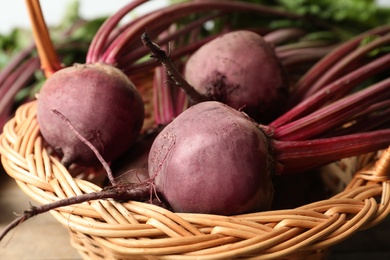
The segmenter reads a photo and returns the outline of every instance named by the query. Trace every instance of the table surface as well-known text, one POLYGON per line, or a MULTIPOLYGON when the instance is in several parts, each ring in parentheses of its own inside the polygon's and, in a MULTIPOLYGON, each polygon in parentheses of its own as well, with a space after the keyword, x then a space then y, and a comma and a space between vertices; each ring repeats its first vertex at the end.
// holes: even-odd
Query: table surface
MULTIPOLYGON (((48 259, 52 260, 61 259, 71 260, 82 259, 77 252, 70 244, 69 233, 49 212, 35 217, 20 225, 5 237, 0 243, 0 259, 11 259, 15 260, 24 259, 28 260, 33 259, 48 259)), ((361 231, 333 248, 327 258, 328 260, 354 259, 356 260, 369 258, 378 260, 390 259, 390 217, 377 226, 368 230, 361 231)), ((30 203, 35 204, 32 200, 20 190, 15 181, 0 170, 0 230, 3 230, 5 226, 15 218, 15 214, 20 213, 29 208, 30 203)))

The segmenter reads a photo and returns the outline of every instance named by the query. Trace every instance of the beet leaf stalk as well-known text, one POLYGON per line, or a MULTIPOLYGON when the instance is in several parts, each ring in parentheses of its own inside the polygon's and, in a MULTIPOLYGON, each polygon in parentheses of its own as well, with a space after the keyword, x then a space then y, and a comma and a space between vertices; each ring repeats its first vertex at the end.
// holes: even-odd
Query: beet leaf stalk
POLYGON ((319 90, 311 96, 304 99, 301 102, 273 121, 270 125, 271 126, 276 128, 303 117, 321 107, 325 104, 342 96, 348 93, 360 83, 369 78, 384 71, 390 67, 390 54, 386 54, 350 72, 344 76, 330 83, 326 86, 319 90))
POLYGON ((171 121, 175 116, 175 111, 171 93, 171 83, 168 79, 168 77, 166 74, 166 70, 161 66, 155 68, 154 73, 153 80, 154 102, 154 112, 155 120, 157 125, 164 125, 171 121))
POLYGON ((158 45, 151 41, 150 37, 145 33, 141 37, 142 42, 150 49, 153 54, 151 58, 158 58, 166 69, 169 75, 176 85, 182 88, 191 99, 192 101, 198 103, 207 100, 207 97, 200 94, 190 85, 186 81, 180 80, 176 80, 182 77, 171 61, 170 63, 170 58, 167 56, 165 51, 161 49, 158 45))
POLYGON ((364 132, 369 131, 375 129, 385 129, 389 127, 387 125, 390 121, 390 116, 389 118, 390 110, 390 99, 383 101, 363 109, 363 110, 353 116, 350 121, 352 122, 345 125, 341 128, 335 129, 328 132, 320 137, 326 137, 339 136, 354 133, 364 132))
POLYGON ((320 79, 322 82, 326 82, 323 78, 327 71, 336 64, 340 61, 340 57, 344 57, 355 50, 359 45, 363 39, 369 36, 378 35, 383 35, 390 32, 390 25, 382 25, 384 26, 377 27, 371 30, 362 33, 343 43, 322 59, 317 63, 306 73, 301 78, 294 88, 292 95, 289 102, 289 106, 290 108, 294 106, 304 99, 307 94, 320 79))
MULTIPOLYGON (((4 125, 9 118, 11 114, 13 109, 14 101, 15 96, 19 90, 26 86, 27 83, 32 80, 34 74, 39 68, 39 59, 35 58, 30 58, 24 61, 4 78, 4 81, 0 85, 0 128, 2 129, 4 125)), ((2 131, 1 129, 0 134, 2 131)))
POLYGON ((372 51, 382 46, 384 46, 390 43, 390 34, 386 34, 379 37, 364 45, 359 47, 355 50, 342 59, 325 73, 311 88, 306 94, 305 97, 307 97, 311 95, 320 89, 341 76, 344 72, 348 72, 349 68, 354 62, 358 62, 361 58, 366 56, 372 51))
POLYGON ((105 50, 107 42, 112 32, 125 15, 126 15, 133 10, 138 6, 148 1, 149 0, 135 0, 125 6, 116 13, 108 18, 100 28, 96 34, 90 45, 88 53, 86 58, 88 62, 96 62, 100 61, 100 54, 105 50))
POLYGON ((329 105, 317 110, 306 116, 274 129, 273 137, 279 140, 307 140, 317 136, 334 128, 348 122, 351 117, 358 113, 364 108, 375 104, 375 103, 390 99, 390 77, 365 89, 333 102, 329 105))
POLYGON ((39 2, 39 0, 26 0, 27 10, 28 8, 30 20, 32 25, 32 30, 35 42, 39 55, 41 63, 41 67, 45 74, 47 78, 62 67, 60 63, 49 35, 47 27, 45 22, 43 16, 39 2))
MULTIPOLYGON (((194 1, 170 5, 159 10, 148 13, 123 26, 119 26, 119 22, 127 12, 133 10, 145 1, 135 1, 128 5, 108 19, 96 36, 87 55, 87 62, 100 61, 115 64, 119 64, 127 73, 132 73, 132 68, 127 66, 121 66, 124 64, 132 64, 136 62, 138 56, 142 57, 147 54, 142 49, 142 44, 138 42, 139 37, 146 29, 151 36, 159 35, 173 24, 190 15, 205 14, 206 17, 215 18, 228 14, 239 13, 249 13, 261 15, 274 18, 282 17, 287 19, 305 21, 310 21, 311 24, 321 28, 328 28, 321 22, 314 19, 301 16, 290 12, 259 4, 250 3, 239 1, 194 1), (115 32, 110 35, 110 33, 118 25, 120 33, 115 36, 115 32)), ((166 38, 155 42, 158 44, 163 44, 174 39, 166 38)), ((186 33, 191 27, 199 22, 195 21, 179 34, 186 33)), ((201 20, 206 18, 199 18, 201 20)), ((180 37, 178 35, 173 37, 180 37)), ((201 23, 198 27, 202 26, 201 23)))
POLYGON ((325 138, 320 138, 312 140, 294 141, 279 141, 275 140, 273 143, 276 161, 281 164, 283 168, 280 174, 283 175, 292 174, 315 168, 341 159, 379 150, 384 149, 390 145, 390 129, 386 129, 354 134, 349 134, 335 137, 325 138))

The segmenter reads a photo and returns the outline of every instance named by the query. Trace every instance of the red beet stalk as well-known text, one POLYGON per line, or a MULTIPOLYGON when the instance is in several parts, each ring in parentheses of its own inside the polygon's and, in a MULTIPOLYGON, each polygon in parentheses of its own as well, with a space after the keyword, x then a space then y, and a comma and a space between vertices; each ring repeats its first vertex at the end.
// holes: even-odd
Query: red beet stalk
POLYGON ((289 123, 305 116, 311 112, 315 111, 326 103, 345 95, 360 83, 376 74, 384 71, 390 67, 390 54, 380 57, 361 67, 332 82, 315 93, 311 96, 304 99, 297 105, 289 110, 284 114, 273 121, 270 126, 276 128, 289 123))
POLYGON ((319 62, 314 65, 299 81, 295 87, 295 88, 290 99, 290 103, 289 107, 293 107, 302 100, 313 87, 322 78, 321 82, 326 82, 323 78, 324 74, 326 74, 328 70, 340 61, 340 57, 344 57, 357 48, 363 39, 368 36, 377 35, 383 35, 390 32, 390 25, 383 25, 385 26, 378 27, 363 33, 349 40, 342 44, 319 62))
MULTIPOLYGON (((238 1, 211 1, 188 2, 179 4, 175 4, 147 14, 138 19, 129 25, 122 31, 121 35, 111 42, 109 46, 97 48, 95 43, 92 46, 87 61, 89 62, 100 59, 100 61, 115 64, 124 52, 129 52, 127 47, 135 42, 137 43, 140 36, 146 29, 150 35, 153 30, 153 33, 158 35, 167 28, 174 22, 182 18, 199 13, 212 12, 228 12, 232 13, 237 12, 249 12, 256 13, 260 15, 268 15, 293 19, 306 19, 298 15, 285 11, 258 4, 249 3, 238 1)), ((133 5, 125 7, 119 12, 113 15, 104 27, 101 31, 108 31, 118 24, 124 13, 129 11, 136 7, 136 3, 140 5, 142 1, 136 1, 133 5)), ((108 38, 107 34, 98 33, 95 42, 98 42, 100 46, 105 46, 104 41, 108 38)))
POLYGON ((311 140, 295 141, 280 141, 274 140, 273 145, 276 159, 283 167, 279 174, 289 174, 301 172, 305 170, 314 168, 320 166, 345 158, 379 150, 388 147, 390 143, 390 129, 387 129, 347 135, 329 138, 311 140))

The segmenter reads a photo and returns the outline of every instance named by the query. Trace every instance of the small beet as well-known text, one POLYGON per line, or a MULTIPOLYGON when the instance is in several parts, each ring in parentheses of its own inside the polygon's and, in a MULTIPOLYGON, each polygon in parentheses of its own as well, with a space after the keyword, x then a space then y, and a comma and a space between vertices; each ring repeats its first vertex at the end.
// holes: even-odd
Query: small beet
POLYGON ((114 160, 129 148, 138 136, 142 127, 144 118, 144 107, 142 99, 132 82, 118 69, 110 65, 99 64, 79 64, 57 71, 45 82, 38 96, 37 118, 43 138, 62 156, 61 162, 66 166, 75 163, 85 166, 94 166, 100 163, 93 151, 77 137, 66 122, 52 111, 56 110, 63 114, 79 133, 95 147, 106 161, 114 160))
POLYGON ((285 71, 271 46, 258 34, 250 31, 241 30, 227 33, 205 44, 194 53, 189 59, 186 64, 184 72, 184 78, 201 94, 206 96, 210 99, 222 102, 236 109, 241 109, 258 122, 265 123, 275 118, 283 112, 288 96, 288 78, 285 71))

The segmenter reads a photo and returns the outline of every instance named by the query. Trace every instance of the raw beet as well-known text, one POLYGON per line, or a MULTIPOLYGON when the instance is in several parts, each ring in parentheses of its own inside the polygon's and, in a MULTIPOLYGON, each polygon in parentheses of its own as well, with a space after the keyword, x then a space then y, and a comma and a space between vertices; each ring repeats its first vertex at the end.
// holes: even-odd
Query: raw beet
POLYGON ((272 174, 274 168, 273 161, 269 156, 270 148, 267 137, 247 115, 219 102, 214 101, 200 102, 186 110, 164 128, 154 141, 149 156, 149 176, 154 179, 156 188, 175 212, 210 213, 214 214, 231 215, 268 209, 271 204, 273 195, 272 174))
POLYGON ((65 121, 52 111, 56 110, 63 114, 81 135, 93 144, 106 161, 112 161, 127 150, 135 140, 139 133, 143 124, 144 114, 144 106, 141 96, 130 80, 118 69, 106 64, 76 64, 76 65, 62 69, 53 74, 44 84, 39 94, 38 99, 37 119, 44 139, 58 152, 62 155, 62 163, 67 166, 74 163, 86 166, 94 166, 99 162, 93 151, 84 143, 80 139, 65 121))
POLYGON ((272 47, 269 46, 259 34, 249 31, 241 30, 227 33, 205 44, 194 53, 189 59, 186 64, 184 72, 184 77, 197 91, 213 100, 219 101, 237 109, 242 109, 251 117, 259 122, 265 123, 277 117, 283 111, 288 95, 288 81, 286 73, 275 53, 272 47))

